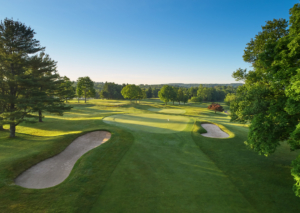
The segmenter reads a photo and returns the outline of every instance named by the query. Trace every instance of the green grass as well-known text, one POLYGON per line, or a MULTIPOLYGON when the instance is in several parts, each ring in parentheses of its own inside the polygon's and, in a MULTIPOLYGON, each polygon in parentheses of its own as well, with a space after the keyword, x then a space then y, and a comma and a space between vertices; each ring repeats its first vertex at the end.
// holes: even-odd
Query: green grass
POLYGON ((184 110, 178 109, 168 109, 152 108, 147 109, 150 111, 162 113, 169 114, 183 114, 187 111, 184 110))
POLYGON ((224 113, 215 113, 206 109, 210 103, 179 105, 167 105, 156 99, 149 99, 137 104, 124 101, 89 100, 87 104, 79 103, 75 100, 70 103, 74 108, 63 116, 46 115, 43 123, 23 124, 17 127, 17 137, 13 139, 8 138, 8 130, 0 132, 0 212, 189 212, 229 212, 279 212, 300 212, 300 201, 292 191, 293 180, 290 174, 290 163, 300 152, 290 152, 287 145, 283 143, 274 155, 267 158, 247 149, 244 144, 248 131, 247 126, 229 122, 229 116, 224 113), (77 162, 68 178, 59 185, 46 189, 26 189, 14 184, 14 178, 29 167, 60 152, 78 136, 94 130, 106 130, 112 132, 112 138, 107 142, 83 155, 77 162), (220 139, 208 138, 200 135, 206 131, 200 126, 201 122, 216 123, 222 130, 231 133, 230 138, 220 139), (163 110, 180 111, 184 110, 186 114, 176 115, 171 113, 163 114, 163 110), (160 109, 156 112, 148 110, 154 108, 160 109))
POLYGON ((152 114, 122 114, 110 116, 105 118, 104 121, 109 124, 113 124, 118 126, 132 130, 133 130, 156 133, 161 133, 166 134, 173 133, 184 130, 186 126, 190 121, 189 117, 177 116, 172 116, 168 115, 156 114, 150 113, 152 114))

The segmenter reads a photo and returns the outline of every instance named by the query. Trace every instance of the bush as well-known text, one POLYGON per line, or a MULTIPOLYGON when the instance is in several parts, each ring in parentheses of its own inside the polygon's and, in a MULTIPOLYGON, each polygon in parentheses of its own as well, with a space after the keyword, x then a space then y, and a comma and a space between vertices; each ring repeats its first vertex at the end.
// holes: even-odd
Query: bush
POLYGON ((191 102, 202 102, 202 98, 200 97, 192 97, 191 100, 191 102))
POLYGON ((216 103, 212 103, 212 104, 208 106, 208 109, 214 110, 216 114, 216 111, 223 112, 224 110, 222 106, 220 104, 216 103))

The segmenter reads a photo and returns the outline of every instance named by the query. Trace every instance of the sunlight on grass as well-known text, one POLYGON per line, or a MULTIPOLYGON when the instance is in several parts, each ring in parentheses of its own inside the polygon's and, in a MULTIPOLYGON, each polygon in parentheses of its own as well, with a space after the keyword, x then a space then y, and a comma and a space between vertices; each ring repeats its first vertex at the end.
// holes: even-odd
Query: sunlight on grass
POLYGON ((68 131, 50 130, 44 130, 31 127, 22 126, 18 126, 17 129, 18 133, 24 134, 28 134, 36 136, 58 136, 72 134, 77 134, 83 132, 81 131, 68 131))
POLYGON ((190 119, 186 117, 180 116, 174 116, 158 114, 121 114, 119 115, 115 115, 104 118, 104 122, 124 127, 131 129, 141 130, 144 131, 156 133, 173 133, 179 131, 183 131, 188 123, 190 122, 190 119))

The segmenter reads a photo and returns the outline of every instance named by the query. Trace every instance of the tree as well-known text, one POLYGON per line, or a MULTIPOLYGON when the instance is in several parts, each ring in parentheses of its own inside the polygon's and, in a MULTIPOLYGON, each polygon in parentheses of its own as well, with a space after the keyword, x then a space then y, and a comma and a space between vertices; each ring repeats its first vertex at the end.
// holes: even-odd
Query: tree
POLYGON ((125 99, 130 99, 132 101, 134 99, 138 100, 141 91, 140 87, 137 86, 133 84, 129 84, 127 85, 122 89, 121 93, 125 99))
POLYGON ((146 90, 147 99, 148 98, 152 98, 153 96, 153 94, 151 86, 147 89, 149 90, 146 90))
POLYGON ((42 119, 42 112, 45 111, 62 115, 64 110, 68 110, 72 107, 66 107, 58 97, 58 90, 59 76, 56 70, 56 62, 52 60, 49 56, 42 51, 46 48, 40 46, 39 42, 34 37, 34 32, 30 27, 26 27, 23 23, 9 19, 5 19, 0 25, 0 92, 0 97, 1 113, 0 125, 6 124, 10 124, 10 137, 15 137, 16 126, 22 122, 35 122, 29 118, 38 118, 41 123, 42 119), (34 115, 38 111, 38 116, 34 115))
POLYGON ((100 93, 100 98, 105 99, 109 99, 109 92, 108 92, 104 90, 103 89, 100 93))
POLYGON ((230 102, 234 101, 236 99, 236 95, 233 93, 228 93, 225 98, 224 101, 228 106, 230 106, 230 102))
POLYGON ((179 103, 180 106, 180 102, 183 101, 184 97, 184 94, 182 89, 180 87, 177 92, 177 100, 179 103))
POLYGON ((140 87, 137 88, 138 94, 139 104, 141 99, 145 99, 147 97, 146 92, 145 90, 140 88, 140 87))
POLYGON ((30 73, 30 79, 29 76, 27 80, 32 85, 30 89, 31 97, 31 103, 28 103, 27 108, 31 110, 31 112, 38 112, 38 116, 39 122, 42 122, 43 112, 47 111, 47 112, 59 115, 63 115, 63 112, 71 109, 72 107, 64 105, 63 101, 60 95, 63 90, 61 87, 63 80, 59 75, 56 70, 56 62, 51 59, 48 55, 42 52, 38 55, 31 57, 30 62, 28 73, 30 73))
POLYGON ((75 90, 75 88, 73 86, 73 82, 71 82, 69 78, 65 76, 61 79, 61 82, 59 88, 59 94, 60 99, 65 100, 67 104, 67 101, 72 99, 76 97, 75 90))
POLYGON ((88 76, 84 77, 79 77, 77 81, 77 94, 80 95, 84 95, 85 101, 86 104, 86 98, 89 97, 94 97, 95 95, 94 83, 93 82, 88 76))
POLYGON ((178 98, 177 97, 178 88, 172 87, 171 86, 172 90, 171 92, 170 90, 170 99, 173 103, 174 106, 174 102, 177 101, 178 98))
POLYGON ((192 97, 191 100, 191 102, 202 102, 202 98, 200 97, 192 97))
POLYGON ((208 106, 208 109, 215 111, 216 114, 216 111, 223 112, 224 110, 222 106, 220 104, 216 103, 212 103, 212 104, 208 106))
POLYGON ((188 89, 189 93, 189 98, 193 97, 197 97, 197 89, 198 91, 197 87, 191 87, 188 89))
MULTIPOLYGON (((237 80, 246 82, 243 86, 239 87, 236 94, 236 99, 230 103, 231 117, 231 121, 238 121, 242 123, 249 122, 249 131, 247 140, 245 143, 247 146, 260 154, 267 156, 275 152, 282 141, 287 141, 292 151, 300 148, 299 120, 300 120, 299 79, 298 75, 299 71, 300 45, 300 5, 296 4, 290 11, 289 30, 287 21, 283 19, 275 19, 272 21, 267 21, 265 26, 262 27, 262 32, 260 32, 248 43, 243 55, 244 61, 248 62, 252 64, 253 70, 249 71, 239 68, 232 76, 237 80)), ((292 164, 292 174, 296 181, 293 189, 296 195, 300 197, 300 156, 292 164)))
POLYGON ((184 94, 184 96, 182 100, 184 104, 188 102, 189 96, 186 94, 184 94))
MULTIPOLYGON (((102 97, 106 98, 107 99, 123 99, 123 97, 121 93, 122 88, 126 85, 119 85, 112 82, 105 82, 102 92, 102 97)), ((101 97, 101 92, 100 94, 101 97)))
POLYGON ((160 100, 164 101, 167 106, 167 102, 169 102, 173 96, 174 95, 174 91, 172 87, 168 85, 164 85, 158 93, 158 95, 160 99, 160 100))
POLYGON ((39 41, 33 38, 35 33, 31 28, 24 25, 23 23, 6 18, 5 20, 0 22, 0 67, 1 67, 0 71, 2 92, 0 95, 0 100, 5 103, 4 112, 1 113, 1 125, 6 124, 10 124, 10 137, 15 137, 16 126, 28 118, 32 117, 32 111, 27 106, 33 104, 31 90, 36 88, 35 83, 31 81, 32 77, 28 65, 30 65, 30 55, 44 50, 45 48, 40 46, 39 41))
POLYGON ((82 87, 78 87, 77 85, 76 90, 76 96, 78 100, 78 104, 79 103, 79 99, 81 98, 83 94, 82 87))

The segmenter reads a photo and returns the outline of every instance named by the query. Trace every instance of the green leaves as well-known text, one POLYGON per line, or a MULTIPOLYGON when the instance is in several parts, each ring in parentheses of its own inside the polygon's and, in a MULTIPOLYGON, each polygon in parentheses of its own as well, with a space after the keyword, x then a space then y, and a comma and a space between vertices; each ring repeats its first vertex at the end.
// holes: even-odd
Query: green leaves
POLYGON ((94 83, 93 82, 87 75, 86 77, 82 77, 78 78, 77 83, 77 94, 78 98, 82 96, 82 94, 85 98, 85 104, 86 102, 86 98, 90 97, 94 97, 95 95, 94 83))
POLYGON ((125 99, 131 99, 129 100, 135 99, 139 99, 143 98, 145 94, 144 95, 140 87, 137 86, 133 84, 128 84, 130 85, 126 85, 121 91, 121 93, 125 99))
MULTIPOLYGON (((281 141, 288 141, 292 150, 300 149, 300 132, 299 128, 300 114, 300 76, 299 72, 300 44, 300 5, 296 4, 290 11, 290 32, 287 28, 287 21, 283 19, 268 21, 259 33, 248 43, 243 57, 245 61, 251 63, 253 67, 253 71, 248 71, 240 69, 233 73, 233 77, 237 80, 241 80, 245 81, 245 85, 239 88, 236 95, 236 99, 230 102, 231 117, 231 121, 238 121, 243 123, 250 122, 250 129, 246 143, 247 146, 260 154, 269 155, 275 152, 281 141)), ((293 165, 292 174, 296 181, 294 189, 296 195, 300 197, 300 168, 300 159, 298 158, 291 164, 293 165)))
POLYGON ((176 98, 176 94, 174 90, 171 86, 167 85, 164 85, 159 92, 158 95, 160 99, 161 100, 165 102, 165 104, 174 98, 175 100, 176 98))

